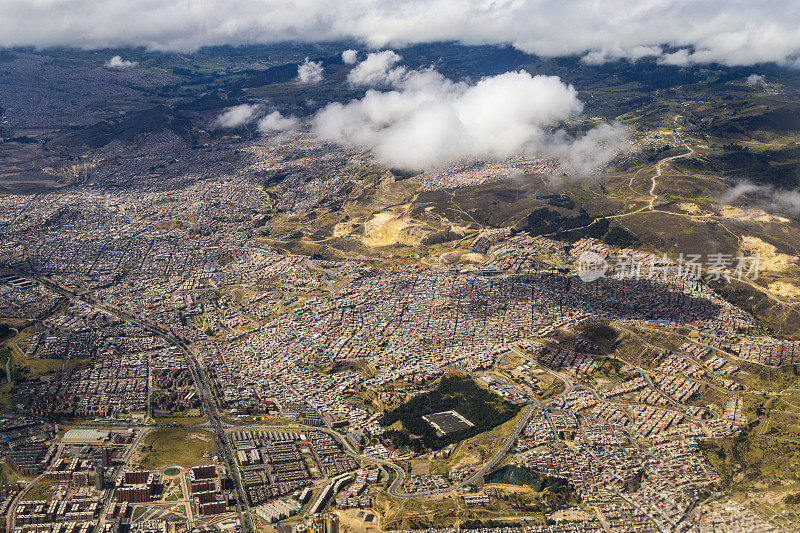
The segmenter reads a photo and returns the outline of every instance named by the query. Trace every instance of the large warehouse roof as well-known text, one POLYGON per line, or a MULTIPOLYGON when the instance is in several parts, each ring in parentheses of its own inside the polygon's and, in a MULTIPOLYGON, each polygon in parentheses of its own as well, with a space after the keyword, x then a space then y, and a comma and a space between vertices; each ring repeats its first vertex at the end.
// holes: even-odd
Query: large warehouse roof
POLYGON ((70 429, 64 434, 63 441, 67 442, 70 441, 96 441, 101 442, 107 439, 110 433, 108 430, 90 429, 70 429))

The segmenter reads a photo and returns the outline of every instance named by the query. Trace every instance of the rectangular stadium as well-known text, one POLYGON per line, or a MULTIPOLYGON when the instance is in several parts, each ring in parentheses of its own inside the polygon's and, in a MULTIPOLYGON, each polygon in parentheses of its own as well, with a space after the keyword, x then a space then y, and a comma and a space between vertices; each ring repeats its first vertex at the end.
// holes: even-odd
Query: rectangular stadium
POLYGON ((453 409, 428 415, 421 417, 436 430, 437 436, 442 436, 467 429, 475 425, 453 409))

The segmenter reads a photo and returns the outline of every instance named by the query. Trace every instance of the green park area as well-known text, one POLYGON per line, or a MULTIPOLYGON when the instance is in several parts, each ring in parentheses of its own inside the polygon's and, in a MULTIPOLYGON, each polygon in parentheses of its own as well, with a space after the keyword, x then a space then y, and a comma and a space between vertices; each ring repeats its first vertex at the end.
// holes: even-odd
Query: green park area
POLYGON ((213 436, 207 431, 191 429, 158 429, 149 432, 144 438, 132 461, 143 469, 157 469, 175 465, 189 466, 211 462, 208 456, 217 452, 217 447, 213 436))
POLYGON ((387 436, 393 440, 395 446, 412 446, 416 448, 440 449, 452 443, 461 441, 492 429, 514 417, 520 407, 504 400, 499 396, 487 389, 478 385, 470 376, 454 372, 442 378, 436 387, 430 391, 417 396, 408 402, 385 413, 381 421, 384 426, 394 426, 399 422, 401 427, 387 431, 387 436), (423 418, 447 411, 455 411, 470 422, 469 426, 456 427, 444 434, 438 434, 432 425, 423 418))

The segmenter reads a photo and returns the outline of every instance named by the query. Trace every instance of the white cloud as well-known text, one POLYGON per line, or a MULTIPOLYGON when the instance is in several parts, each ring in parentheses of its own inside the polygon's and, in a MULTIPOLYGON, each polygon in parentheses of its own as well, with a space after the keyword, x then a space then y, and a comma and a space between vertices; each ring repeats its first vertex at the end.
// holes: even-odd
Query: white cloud
POLYGON ((672 53, 664 54, 658 59, 659 63, 664 65, 679 66, 687 66, 693 61, 688 50, 683 49, 672 53))
POLYGON ((581 58, 581 62, 585 63, 589 65, 596 65, 603 64, 611 60, 611 58, 607 52, 603 50, 595 50, 589 52, 581 58))
POLYGON ((282 116, 280 112, 274 111, 261 118, 258 122, 258 130, 262 132, 284 131, 291 130, 297 127, 300 121, 295 117, 290 116, 286 117, 282 116))
POLYGON ((239 127, 254 120, 260 115, 263 110, 262 106, 258 104, 242 104, 228 109, 217 117, 214 122, 215 127, 230 129, 239 127))
POLYGON ((602 64, 610 61, 622 59, 628 59, 634 61, 647 57, 657 57, 662 56, 664 50, 659 46, 634 46, 626 49, 621 48, 592 50, 582 57, 581 61, 587 64, 594 65, 602 64))
POLYGON ((393 51, 389 50, 381 52, 370 53, 365 60, 359 63, 348 75, 347 79, 352 85, 361 86, 390 85, 398 82, 405 76, 406 72, 405 66, 395 67, 396 64, 402 60, 402 57, 393 51))
POLYGON ((765 77, 762 75, 752 74, 746 78, 745 83, 750 86, 758 88, 764 88, 767 84, 765 77))
POLYGON ((138 63, 134 61, 124 60, 119 55, 115 55, 104 63, 105 68, 123 69, 133 67, 137 65, 138 63))
POLYGON ((213 122, 213 127, 228 129, 237 128, 257 120, 257 129, 262 133, 278 131, 284 131, 291 130, 297 127, 300 121, 294 116, 283 117, 279 111, 273 111, 265 115, 264 114, 267 108, 265 104, 258 103, 256 104, 242 104, 228 109, 219 115, 213 122))
POLYGON ((736 183, 722 194, 720 198, 720 203, 732 204, 740 200, 745 199, 747 203, 769 212, 787 213, 796 216, 800 216, 800 191, 780 189, 770 185, 760 185, 744 180, 736 183))
POLYGON ((310 61, 308 57, 306 57, 303 63, 298 66, 298 77, 301 82, 306 83, 319 83, 323 78, 323 67, 321 62, 310 61))
POLYGON ((349 49, 342 52, 342 59, 345 65, 354 65, 357 61, 358 51, 351 49, 349 49))
MULTIPOLYGON (((399 59, 383 52, 374 56, 357 80, 378 85, 391 85, 391 90, 369 89, 362 99, 329 105, 312 118, 312 130, 320 139, 370 149, 381 163, 400 168, 417 169, 435 168, 463 160, 501 160, 517 155, 560 157, 571 170, 583 172, 607 163, 625 135, 618 125, 593 130, 580 140, 569 139, 562 133, 547 133, 548 128, 581 112, 583 107, 574 88, 551 76, 532 76, 526 72, 511 72, 482 79, 473 85, 451 81, 432 69, 417 71, 394 66, 399 59)), ((368 62, 369 57, 352 72, 368 62)))
MULTIPOLYGON (((594 54, 588 60, 619 57, 634 58, 643 50, 661 46, 686 49, 686 61, 697 63, 719 62, 729 65, 747 65, 772 61, 791 65, 800 55, 800 11, 795 0, 653 0, 635 3, 628 0, 575 0, 556 2, 549 0, 461 0, 303 0, 300 6, 280 0, 205 0, 201 3, 173 0, 71 0, 4 0, 0 25, 0 46, 71 46, 87 48, 140 45, 150 49, 187 51, 208 45, 235 45, 287 41, 357 40, 373 48, 437 41, 458 41, 468 44, 511 44, 520 50, 546 56, 594 54)), ((672 63, 684 56, 672 56, 667 62, 672 63)))
POLYGON ((630 147, 630 131, 620 123, 608 124, 603 123, 593 128, 584 135, 576 139, 569 139, 562 133, 557 133, 541 151, 545 154, 550 154, 559 160, 561 169, 566 173, 580 175, 590 174, 597 170, 606 166, 616 155, 630 147))
POLYGON ((630 59, 634 61, 645 57, 657 57, 663 54, 661 46, 634 46, 615 57, 630 59))

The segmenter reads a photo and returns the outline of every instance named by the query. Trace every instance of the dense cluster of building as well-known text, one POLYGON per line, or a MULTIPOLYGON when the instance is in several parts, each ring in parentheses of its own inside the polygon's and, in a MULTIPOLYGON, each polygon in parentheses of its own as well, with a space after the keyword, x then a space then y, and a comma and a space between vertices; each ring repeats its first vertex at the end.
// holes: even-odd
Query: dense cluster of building
POLYGON ((33 383, 21 388, 20 395, 31 399, 31 411, 39 416, 62 415, 89 418, 106 417, 119 412, 127 413, 147 410, 148 400, 148 358, 146 354, 129 354, 98 360, 88 367, 62 373, 58 378, 46 384, 33 383))
MULTIPOLYGON (((15 530, 21 533, 53 531, 68 532, 87 532, 98 531, 98 522, 106 497, 106 469, 113 468, 113 451, 110 445, 95 446, 97 439, 89 436, 94 430, 71 430, 66 433, 61 445, 53 449, 51 460, 45 460, 39 483, 34 488, 41 487, 46 489, 47 499, 31 499, 19 501, 13 512, 15 530), (89 431, 84 437, 80 431, 89 431)), ((106 527, 101 525, 100 530, 111 531, 106 527)), ((102 432, 107 438, 109 432, 102 432)))
MULTIPOLYGON (((135 315, 139 324, 157 325, 187 346, 210 379, 215 398, 228 414, 278 414, 316 430, 263 431, 244 429, 226 432, 247 498, 261 518, 269 522, 293 515, 309 500, 316 481, 323 486, 312 507, 369 508, 379 470, 363 470, 333 435, 339 430, 366 455, 390 460, 402 453, 382 443, 381 412, 362 397, 410 400, 434 379, 455 368, 475 375, 488 389, 513 402, 540 401, 542 375, 565 376, 565 390, 542 402, 514 446, 522 462, 544 474, 566 479, 588 507, 597 508, 612 531, 656 531, 684 525, 699 502, 697 488, 718 479, 698 449, 698 438, 735 435, 746 423, 735 358, 772 366, 800 363, 800 343, 752 336, 753 320, 701 282, 676 275, 674 263, 633 249, 621 251, 635 264, 615 262, 616 251, 592 238, 571 244, 503 229, 483 231, 470 242, 471 249, 490 258, 483 269, 401 267, 379 270, 359 261, 326 261, 278 252, 258 239, 270 230, 268 212, 305 213, 324 202, 341 200, 364 155, 316 142, 305 132, 247 147, 245 172, 231 172, 220 151, 189 154, 173 134, 161 132, 129 152, 118 143, 107 146, 84 177, 95 185, 32 197, 0 196, 0 265, 18 273, 0 274, 0 316, 36 320, 42 327, 16 346, 29 357, 64 360, 61 372, 19 384, 12 402, 36 416, 86 418, 168 416, 203 407, 191 364, 177 345, 114 315, 135 315), (661 353, 644 369, 626 365, 620 379, 595 391, 593 382, 602 371, 601 351, 583 339, 562 347, 558 329, 590 321, 614 322, 630 326, 680 326, 692 330, 692 339, 674 352, 661 353), (581 256, 587 251, 608 262, 607 275, 587 283, 576 275, 581 256), (722 408, 692 405, 708 383, 727 394, 722 408), (529 358, 523 365, 498 370, 495 363, 511 348, 520 347, 529 358), (43 278, 83 298, 69 301, 39 281, 43 278), (127 186, 112 190, 96 185, 100 181, 127 186), (169 160, 169 170, 154 167, 154 160, 169 160)), ((90 533, 103 505, 95 492, 104 488, 106 464, 94 457, 60 456, 50 437, 28 433, 27 426, 10 428, 2 451, 17 472, 58 484, 65 498, 24 504, 17 512, 22 533, 58 526, 65 533, 90 533)), ((516 160, 465 165, 415 175, 420 190, 436 190, 505 179, 511 172, 553 170, 552 161, 516 160)), ((115 528, 135 504, 152 502, 161 492, 160 472, 128 470, 112 483, 107 518, 115 528)), ((205 464, 189 471, 190 504, 197 516, 219 515, 231 508, 217 467, 205 464)), ((410 475, 400 489, 410 494, 442 490, 469 479, 477 467, 470 465, 442 475, 410 475)), ((503 528, 504 533, 599 531, 603 524, 592 518, 539 527, 503 528)), ((728 523, 745 514, 730 505, 697 515, 697 523, 728 523)), ((65 445, 110 446, 111 436, 79 443, 75 434, 62 440, 65 445)), ((464 499, 467 505, 485 505, 489 498, 487 491, 464 499)), ((325 520, 307 525, 307 532, 328 532, 325 520)), ((6 500, 18 487, 0 488, 6 500)))
POLYGON ((86 498, 74 498, 70 501, 45 500, 41 501, 24 501, 17 507, 15 521, 21 532, 59 531, 74 531, 76 527, 79 532, 90 532, 94 530, 94 521, 99 515, 103 501, 97 497, 88 497, 86 498))
POLYGON ((514 158, 503 162, 489 161, 463 162, 444 169, 427 170, 415 176, 420 191, 429 191, 445 189, 452 189, 495 182, 509 179, 523 174, 546 173, 552 172, 558 168, 558 161, 551 159, 541 159, 531 160, 520 158, 514 158))
POLYGON ((228 508, 228 498, 224 488, 223 479, 218 467, 212 463, 207 465, 193 466, 189 473, 188 480, 195 514, 202 516, 222 514, 226 512, 228 508))
POLYGON ((340 509, 355 508, 370 508, 373 500, 369 493, 370 487, 376 485, 379 479, 379 470, 375 469, 363 469, 356 472, 353 483, 345 490, 338 493, 335 498, 335 506, 340 509))
POLYGON ((406 493, 413 494, 418 492, 427 493, 433 490, 442 489, 446 488, 450 485, 445 476, 438 474, 423 474, 419 475, 411 475, 408 479, 403 488, 406 493))
MULTIPOLYGON (((604 530, 600 521, 596 519, 591 520, 567 521, 558 524, 548 525, 515 526, 497 527, 486 527, 471 529, 470 531, 474 533, 598 533, 604 530)), ((429 529, 409 530, 397 530, 391 532, 393 533, 460 533, 463 529, 453 528, 427 528, 429 529)))
POLYGON ((344 453, 340 445, 327 433, 320 431, 270 431, 243 430, 233 432, 228 436, 236 452, 237 461, 241 471, 241 477, 247 488, 249 499, 256 504, 266 502, 301 489, 312 484, 313 480, 320 477, 334 478, 339 475, 356 469, 358 465, 352 458, 344 453), (316 466, 313 472, 309 467, 309 459, 316 466))

